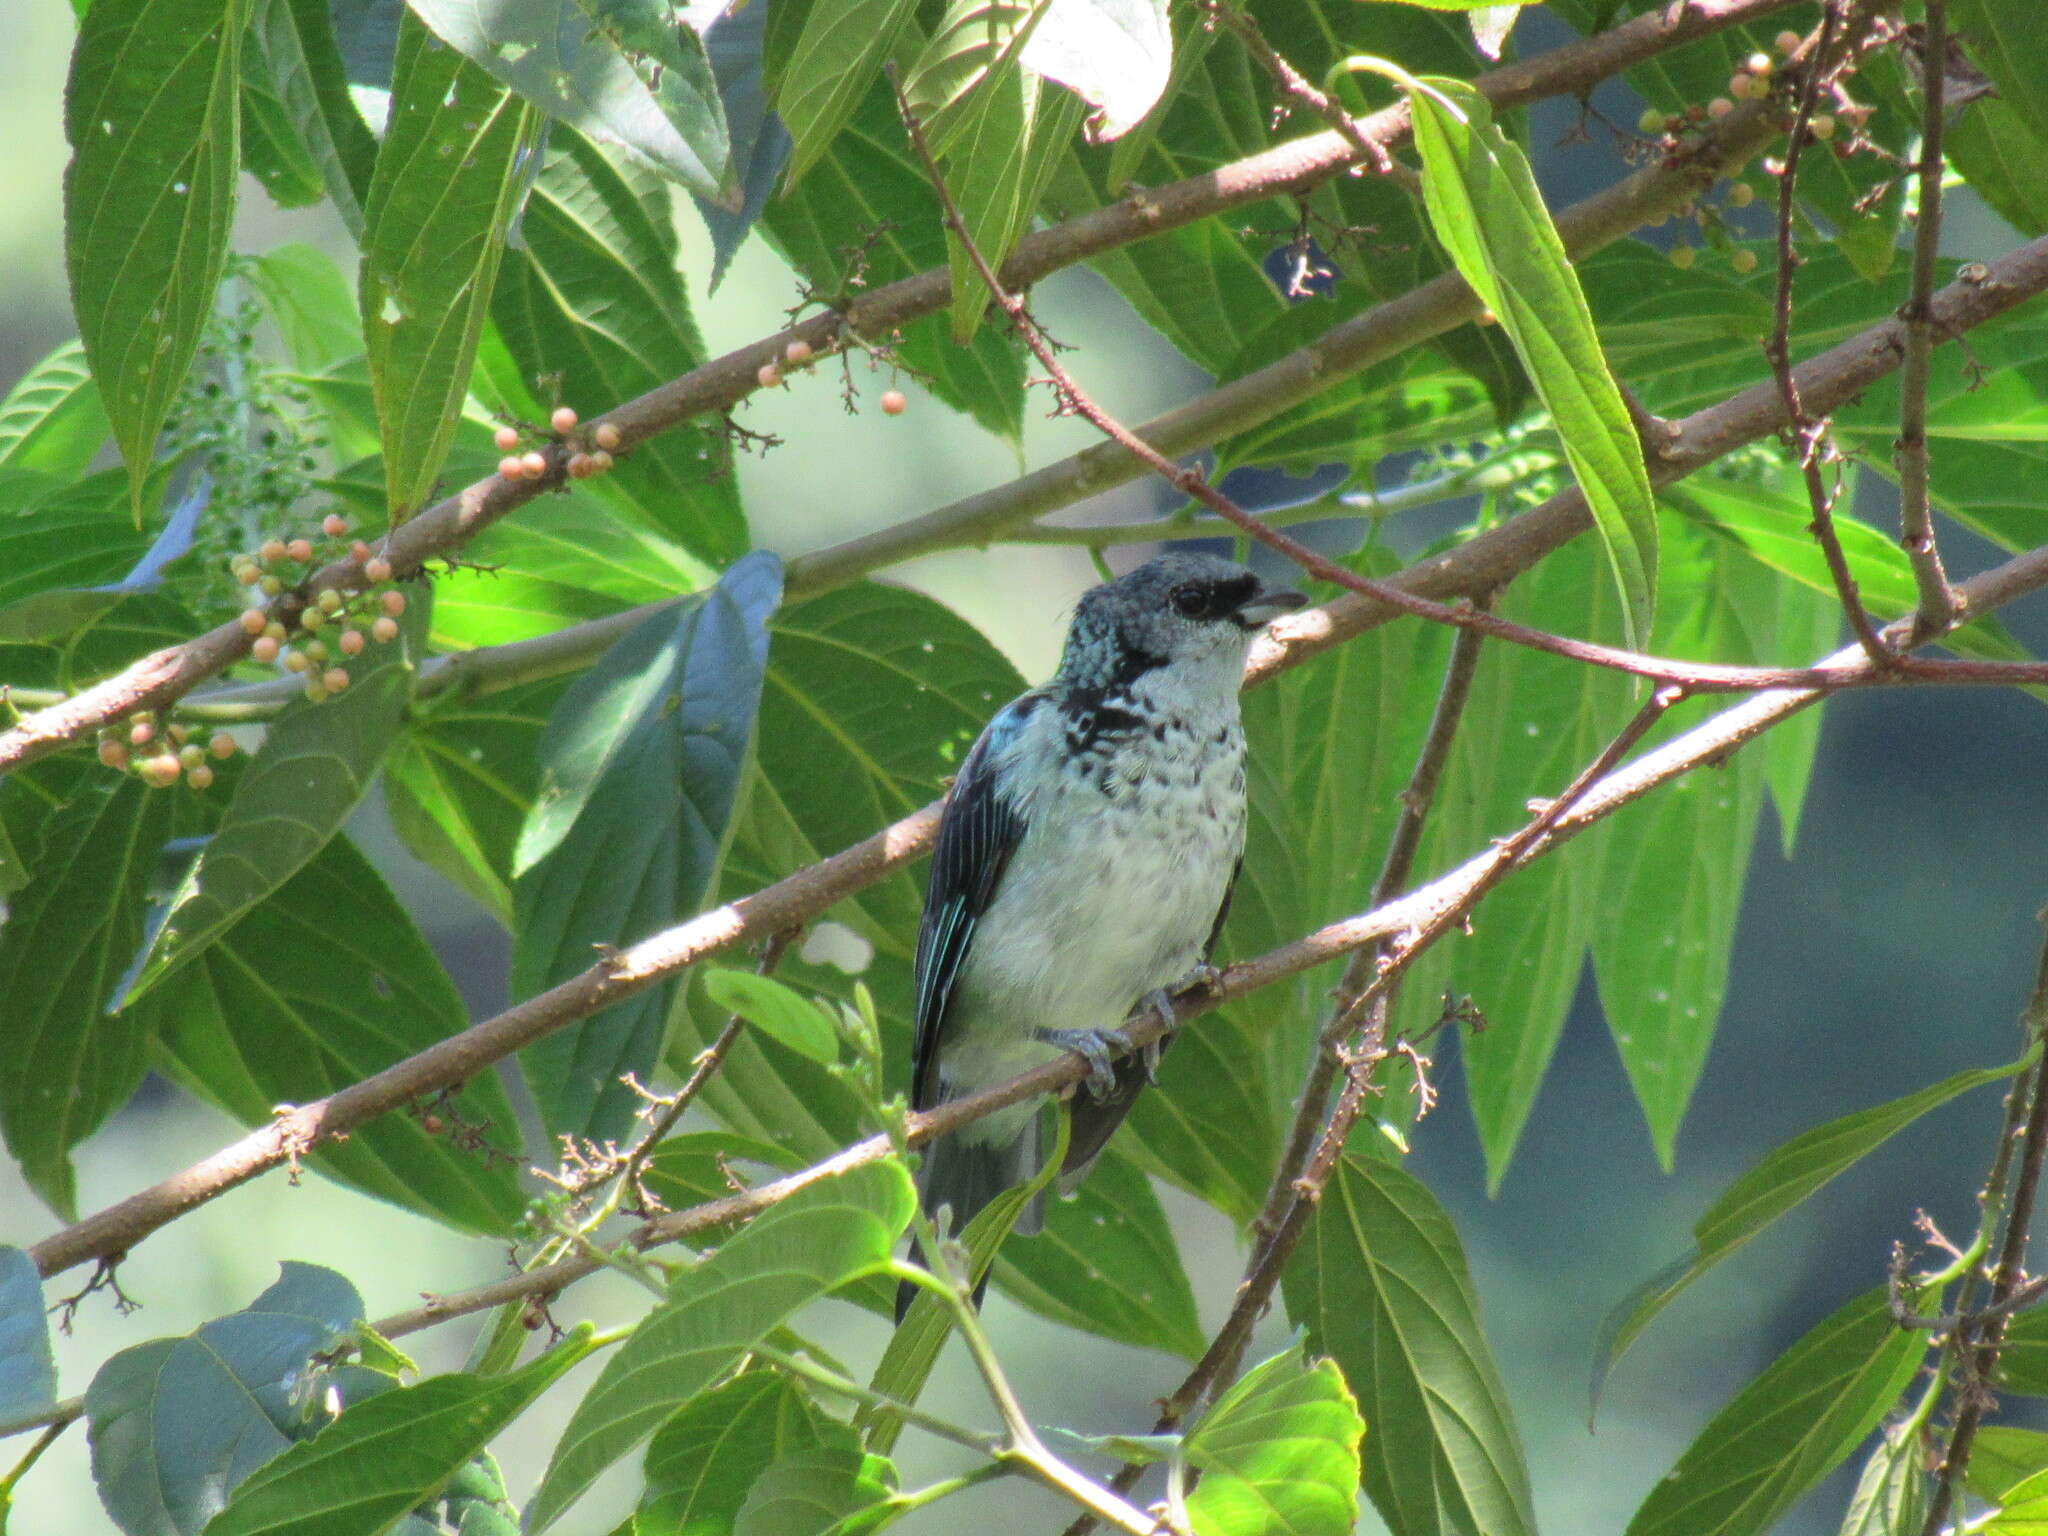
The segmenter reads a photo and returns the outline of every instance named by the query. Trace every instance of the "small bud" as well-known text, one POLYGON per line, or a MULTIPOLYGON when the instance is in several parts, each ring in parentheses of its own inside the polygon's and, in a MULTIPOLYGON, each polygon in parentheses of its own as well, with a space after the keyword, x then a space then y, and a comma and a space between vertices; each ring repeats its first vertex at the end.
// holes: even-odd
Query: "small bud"
POLYGON ((264 596, 275 598, 283 592, 283 581, 275 575, 264 575, 258 583, 258 589, 264 596))
POLYGON ((1665 129, 1667 118, 1663 111, 1653 108, 1649 108, 1644 111, 1639 120, 1639 130, 1645 134, 1661 134, 1665 129))
POLYGON ((530 451, 521 457, 522 468, 526 478, 540 478, 547 472, 548 462, 545 455, 537 451, 530 451))
POLYGON ((1696 102, 1688 105, 1685 110, 1686 120, 1691 123, 1698 124, 1706 120, 1706 109, 1700 104, 1696 102))
POLYGON ((322 530, 328 537, 339 538, 349 531, 348 519, 337 513, 330 513, 322 520, 322 530))
POLYGON ((1694 265, 1697 255, 1696 248, 1685 245, 1673 246, 1669 254, 1669 260, 1674 267, 1680 270, 1688 270, 1694 265))
POLYGON ((329 693, 336 693, 343 691, 351 681, 349 673, 344 669, 338 666, 325 671, 322 679, 323 685, 329 693))
POLYGON ((308 659, 301 651, 294 649, 284 653, 284 664, 287 670, 294 673, 301 673, 306 672, 311 664, 308 659))
POLYGON ((105 766, 116 770, 126 768, 129 759, 127 747, 120 741, 111 738, 101 740, 98 745, 98 760, 105 766))
POLYGON ((282 540, 271 539, 260 545, 259 558, 266 563, 275 563, 286 558, 287 546, 282 540))
POLYGON ((1490 326, 1498 324, 1498 315, 1490 308, 1482 308, 1475 317, 1475 323, 1480 326, 1490 326))
POLYGON ((365 647, 366 641, 361 631, 352 628, 342 631, 338 639, 339 648, 343 654, 353 656, 361 653, 365 647))
POLYGON ((252 636, 261 634, 265 629, 269 621, 263 610, 252 607, 243 611, 239 617, 241 626, 247 634, 252 636))
POLYGON ((765 389, 778 387, 782 382, 782 375, 774 362, 767 362, 759 367, 756 375, 759 386, 765 389))
POLYGON ((429 1113, 421 1117, 422 1128, 428 1135, 440 1135, 445 1128, 444 1121, 437 1115, 429 1113))
POLYGON ((1747 274, 1754 271, 1758 264, 1757 254, 1751 249, 1737 249, 1731 254, 1730 263, 1733 270, 1740 274, 1747 274))
POLYGON ((390 580, 392 569, 388 559, 378 556, 368 559, 364 564, 364 574, 366 579, 375 585, 390 580))
POLYGON ((213 769, 202 762, 188 767, 185 776, 187 784, 194 790, 202 791, 211 787, 215 780, 215 773, 213 769))
POLYGON ((500 476, 505 479, 515 481, 525 478, 525 470, 523 461, 518 455, 507 455, 499 461, 497 468, 500 476))
POLYGON ((309 562, 312 557, 312 546, 308 540, 301 538, 290 541, 286 546, 286 552, 292 561, 303 564, 309 562))
POLYGON ((1774 40, 1777 51, 1783 57, 1789 58, 1798 51, 1802 41, 1801 34, 1791 29, 1787 29, 1780 32, 1774 40))
POLYGON ((370 632, 373 638, 380 643, 388 643, 397 637, 400 628, 395 620, 387 616, 378 616, 372 624, 370 632))
POLYGON ((889 389, 882 393, 879 403, 884 414, 893 416, 902 415, 907 408, 907 398, 899 389, 889 389))
POLYGON ((601 448, 589 455, 591 462, 593 474, 601 474, 609 470, 613 465, 614 461, 610 452, 601 448))
POLYGON ((235 737, 223 731, 218 731, 213 734, 208 744, 211 755, 216 760, 225 761, 233 757, 238 749, 235 737))
POLYGON ((1837 125, 1834 117, 1827 114, 1816 114, 1809 119, 1808 128, 1813 138, 1823 142, 1831 140, 1834 136, 1837 125))
POLYGON ((344 605, 344 601, 339 591, 332 588, 322 589, 318 595, 316 601, 320 609, 331 616, 338 613, 344 605))
POLYGON ((128 738, 131 743, 138 746, 145 745, 154 739, 155 733, 154 727, 149 721, 137 720, 130 726, 128 738))
POLYGON ((401 592, 394 590, 382 594, 380 600, 381 605, 385 613, 395 618, 405 612, 407 604, 406 596, 401 592))
POLYGON ((181 722, 174 721, 166 727, 166 732, 173 743, 181 747, 186 743, 192 733, 190 727, 181 722))
POLYGON ((182 767, 189 769, 200 766, 205 760, 205 749, 196 743, 187 743, 178 750, 177 757, 182 767))
POLYGON ((578 423, 578 415, 571 407, 559 406, 551 413, 550 422, 552 430, 557 434, 565 435, 575 430, 578 423))
POLYGON ((619 445, 621 438, 618 429, 612 424, 608 422, 597 425, 593 435, 593 440, 598 448, 604 450, 615 450, 619 445))
POLYGON ((596 472, 590 455, 580 451, 571 455, 566 464, 566 472, 573 479, 589 478, 596 472))
POLYGON ((814 355, 814 350, 810 343, 801 339, 795 339, 788 343, 784 350, 785 361, 794 366, 800 366, 810 361, 814 355))
POLYGON ((1717 97, 1708 103, 1707 111, 1710 117, 1717 121, 1724 118, 1734 110, 1734 103, 1726 97, 1717 97))
POLYGON ((520 435, 516 428, 508 424, 499 426, 495 431, 493 439, 495 446, 502 452, 509 453, 519 447, 520 435))

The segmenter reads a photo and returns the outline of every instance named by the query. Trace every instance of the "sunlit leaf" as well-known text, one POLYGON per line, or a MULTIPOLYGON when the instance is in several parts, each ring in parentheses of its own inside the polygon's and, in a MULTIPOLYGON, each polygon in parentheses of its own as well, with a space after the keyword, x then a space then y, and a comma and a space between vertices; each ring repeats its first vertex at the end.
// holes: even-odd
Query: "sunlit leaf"
POLYGON ((1166 90, 1172 70, 1172 40, 1165 0, 1050 0, 1046 13, 1023 48, 1022 61, 1026 69, 1068 87, 1092 106, 1091 133, 1098 142, 1119 138, 1145 117, 1166 90))
POLYGON ((57 477, 81 475, 106 439, 110 427, 97 384, 87 366, 82 343, 68 340, 22 375, 0 402, 0 470, 29 470, 57 477))
POLYGON ((876 82, 876 75, 916 8, 907 0, 814 0, 807 10, 774 92, 776 109, 793 142, 787 172, 787 186, 796 187, 846 124, 876 82))
POLYGON ((1359 1446, 1367 1427, 1336 1363, 1327 1359, 1311 1362, 1298 1346, 1255 1366, 1206 1412, 1185 1441, 1184 1456, 1205 1474, 1186 1503, 1194 1531, 1200 1536, 1338 1536, 1353 1530, 1360 1468, 1359 1446))

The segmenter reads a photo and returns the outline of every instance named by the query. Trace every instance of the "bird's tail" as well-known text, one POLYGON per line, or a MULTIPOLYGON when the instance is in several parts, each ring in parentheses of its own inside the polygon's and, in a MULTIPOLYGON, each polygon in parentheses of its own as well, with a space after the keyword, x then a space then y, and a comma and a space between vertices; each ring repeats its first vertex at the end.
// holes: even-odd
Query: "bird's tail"
MULTIPOLYGON (((969 1141, 958 1135, 940 1139, 925 1149, 917 1179, 922 1207, 935 1216, 941 1207, 950 1207, 949 1233, 959 1237, 976 1215, 1001 1193, 1034 1177, 1041 1166, 1037 1115, 1032 1115, 1017 1138, 1007 1144, 969 1141)), ((1043 1225, 1043 1191, 1026 1204, 1013 1229, 1028 1236, 1038 1233, 1043 1225)), ((895 1317, 900 1324, 919 1288, 909 1281, 899 1284, 895 1317)), ((976 1286, 974 1299, 978 1307, 988 1284, 986 1275, 976 1286)), ((920 1250, 915 1251, 916 1262, 929 1263, 920 1250)))

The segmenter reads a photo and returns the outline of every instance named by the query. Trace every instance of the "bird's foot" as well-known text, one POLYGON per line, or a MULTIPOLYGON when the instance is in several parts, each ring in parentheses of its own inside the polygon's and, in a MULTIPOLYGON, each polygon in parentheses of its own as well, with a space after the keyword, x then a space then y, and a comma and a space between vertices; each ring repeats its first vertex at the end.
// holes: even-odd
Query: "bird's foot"
POLYGON ((1109 1099, 1117 1089, 1117 1079, 1112 1058, 1113 1050, 1129 1051, 1132 1042, 1122 1029, 1092 1030, 1046 1028, 1035 1031, 1034 1038, 1041 1043, 1078 1054, 1086 1063, 1089 1071, 1083 1085, 1097 1101, 1109 1099))
POLYGON ((1205 961, 1192 968, 1173 990, 1177 992, 1197 990, 1213 998, 1221 994, 1224 970, 1205 961))

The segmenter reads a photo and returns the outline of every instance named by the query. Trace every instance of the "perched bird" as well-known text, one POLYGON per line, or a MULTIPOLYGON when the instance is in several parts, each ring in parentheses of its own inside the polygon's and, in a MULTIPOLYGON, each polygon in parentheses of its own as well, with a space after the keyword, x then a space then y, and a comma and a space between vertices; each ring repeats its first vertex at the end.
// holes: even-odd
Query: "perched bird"
MULTIPOLYGON (((1157 1053, 1111 1062, 1126 1017, 1144 1000, 1171 1016, 1170 988, 1203 975, 1230 900, 1246 834, 1245 750, 1237 694, 1250 641, 1269 620, 1304 603, 1301 593, 1272 588, 1245 567, 1206 554, 1162 555, 1080 599, 1054 679, 1000 709, 971 748, 945 799, 916 952, 912 1106, 921 1110, 979 1091, 1070 1050, 1089 1061, 1089 1080, 1075 1097, 1061 1190, 1083 1178, 1149 1077, 1157 1053)), ((926 1210, 949 1207, 955 1233, 998 1194, 1040 1170, 1036 1105, 1028 1102, 985 1117, 926 1148, 918 1183, 926 1210)), ((1043 1213, 1035 1200, 1017 1228, 1038 1231, 1043 1213)))

